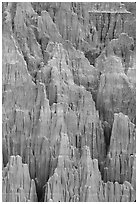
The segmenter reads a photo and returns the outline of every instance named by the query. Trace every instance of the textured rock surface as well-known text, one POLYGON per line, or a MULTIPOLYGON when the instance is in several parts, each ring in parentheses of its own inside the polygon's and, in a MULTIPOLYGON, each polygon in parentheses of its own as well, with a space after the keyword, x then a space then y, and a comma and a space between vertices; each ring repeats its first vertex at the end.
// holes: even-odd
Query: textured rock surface
MULTIPOLYGON (((80 201, 85 202, 116 202, 125 201, 130 202, 135 201, 135 191, 129 182, 125 181, 122 185, 117 182, 113 183, 108 181, 109 182, 105 183, 101 180, 101 176, 98 167, 98 161, 95 159, 91 160, 90 152, 88 147, 84 147, 82 150, 82 156, 78 165, 78 168, 76 169, 70 159, 68 154, 64 150, 64 154, 60 154, 58 160, 58 164, 52 177, 48 181, 46 186, 45 197, 45 201, 62 202, 76 202, 80 201)), ((62 143, 61 141, 61 145, 65 145, 62 143)))
MULTIPOLYGON (((121 113, 114 115, 114 119, 111 136, 110 141, 110 146, 109 151, 107 157, 105 161, 105 165, 103 171, 103 177, 105 182, 109 180, 113 182, 117 181, 120 183, 122 183, 127 180, 127 181, 131 182, 132 180, 133 174, 135 170, 135 161, 136 149, 135 145, 136 141, 136 137, 135 124, 131 123, 128 117, 129 116, 124 115, 121 113)), ((135 183, 133 183, 134 189, 135 187, 135 183)))
POLYGON ((67 202, 134 202, 136 198, 136 107, 136 80, 135 76, 136 70, 136 11, 134 3, 76 2, 59 2, 31 3, 11 2, 2 4, 2 123, 3 127, 2 138, 3 172, 2 179, 2 199, 9 202, 34 201, 50 202, 54 201, 67 202))
POLYGON ((107 58, 103 64, 103 67, 101 67, 102 71, 101 70, 102 74, 100 77, 100 82, 97 95, 97 106, 99 111, 102 118, 111 124, 113 123, 113 113, 117 113, 121 112, 129 116, 133 123, 135 123, 136 111, 135 103, 136 105, 135 98, 135 90, 134 86, 130 82, 127 76, 124 72, 124 69, 121 63, 119 58, 114 57, 116 56, 111 56, 107 58))
POLYGON ((22 160, 20 156, 17 155, 15 158, 15 156, 11 156, 8 163, 4 169, 3 170, 2 192, 2 197, 4 202, 29 202, 27 201, 33 202, 37 202, 37 199, 36 188, 34 180, 30 178, 30 176, 28 166, 27 164, 22 164, 22 160))

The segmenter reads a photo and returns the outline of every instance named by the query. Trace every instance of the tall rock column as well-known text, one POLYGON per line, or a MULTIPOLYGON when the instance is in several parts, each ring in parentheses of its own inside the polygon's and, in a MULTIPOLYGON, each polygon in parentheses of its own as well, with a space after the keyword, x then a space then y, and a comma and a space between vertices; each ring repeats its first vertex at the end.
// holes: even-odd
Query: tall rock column
POLYGON ((2 193, 2 198, 3 202, 29 202, 27 201, 33 202, 37 202, 37 199, 36 188, 34 180, 30 178, 29 169, 27 164, 23 164, 22 162, 22 158, 18 155, 16 156, 11 156, 7 165, 3 170, 2 193))
POLYGON ((117 182, 122 183, 125 181, 129 181, 135 189, 135 184, 136 180, 134 179, 136 175, 135 174, 135 163, 136 149, 135 145, 136 141, 135 124, 131 123, 128 117, 129 116, 124 115, 121 113, 117 114, 114 114, 114 120, 111 137, 110 142, 110 148, 105 162, 104 173, 103 171, 104 177, 104 181, 113 181, 111 182, 119 181, 117 182))

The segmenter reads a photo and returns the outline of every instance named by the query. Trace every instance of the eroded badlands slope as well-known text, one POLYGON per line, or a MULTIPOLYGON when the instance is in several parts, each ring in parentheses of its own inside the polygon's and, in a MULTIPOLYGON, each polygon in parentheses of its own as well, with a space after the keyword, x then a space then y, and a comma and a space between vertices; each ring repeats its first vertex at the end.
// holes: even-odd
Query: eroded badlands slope
POLYGON ((135 15, 136 11, 134 3, 72 3, 50 3, 3 3, 2 24, 2 108, 3 131, 2 140, 3 167, 2 196, 3 201, 33 201, 40 201, 83 202, 108 201, 120 202, 136 200, 136 114, 136 95, 136 83, 135 74, 136 70, 135 55, 136 46, 135 23, 136 19, 135 15))

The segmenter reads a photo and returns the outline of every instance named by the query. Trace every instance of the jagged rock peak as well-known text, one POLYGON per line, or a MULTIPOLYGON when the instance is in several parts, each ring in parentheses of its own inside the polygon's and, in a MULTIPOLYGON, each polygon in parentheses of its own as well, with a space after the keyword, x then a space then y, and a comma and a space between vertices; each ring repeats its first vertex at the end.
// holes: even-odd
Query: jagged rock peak
POLYGON ((121 113, 117 114, 118 113, 114 114, 114 119, 111 136, 110 141, 110 146, 105 163, 104 169, 102 172, 104 182, 110 181, 114 182, 115 181, 119 181, 117 182, 122 183, 126 181, 126 180, 129 181, 134 188, 135 190, 135 184, 134 179, 136 175, 135 172, 135 162, 136 146, 135 148, 136 138, 135 125, 129 120, 128 116, 121 113))
POLYGON ((22 158, 18 155, 16 156, 11 156, 7 165, 3 170, 3 189, 2 196, 4 203, 5 201, 10 202, 28 202, 26 201, 36 202, 37 200, 36 188, 34 180, 31 180, 29 172, 29 169, 27 164, 23 164, 22 162, 22 158), (8 185, 8 189, 7 187, 8 185))
MULTIPOLYGON (((124 153, 128 153, 129 148, 128 145, 133 144, 134 146, 135 142, 135 125, 132 123, 130 121, 127 115, 122 114, 124 113, 120 113, 118 114, 114 114, 114 121, 112 130, 110 146, 110 150, 111 154, 120 154, 121 152, 124 153)), ((132 146, 131 152, 129 152, 130 155, 135 153, 136 149, 132 146)))
POLYGON ((136 27, 135 4, 115 2, 27 2, 9 2, 2 4, 3 50, 2 88, 3 118, 2 144, 3 164, 3 192, 2 196, 3 201, 75 202, 112 202, 135 201, 136 195, 136 128, 135 95, 136 91, 135 80, 136 27))
POLYGON ((102 67, 101 70, 105 70, 101 76, 100 77, 100 83, 98 88, 97 99, 97 106, 99 110, 100 114, 100 117, 104 120, 108 122, 112 125, 113 123, 113 114, 116 113, 122 112, 124 114, 128 115, 131 121, 134 122, 135 120, 135 96, 134 98, 135 92, 133 86, 129 81, 128 77, 127 76, 123 71, 123 70, 122 66, 118 67, 119 64, 122 65, 116 61, 116 57, 112 57, 114 58, 109 58, 109 62, 113 62, 112 68, 110 68, 110 66, 102 67), (115 73, 114 70, 118 70, 115 73), (114 69, 113 70, 113 71, 110 70, 114 69), (125 103, 126 105, 123 104, 125 103))

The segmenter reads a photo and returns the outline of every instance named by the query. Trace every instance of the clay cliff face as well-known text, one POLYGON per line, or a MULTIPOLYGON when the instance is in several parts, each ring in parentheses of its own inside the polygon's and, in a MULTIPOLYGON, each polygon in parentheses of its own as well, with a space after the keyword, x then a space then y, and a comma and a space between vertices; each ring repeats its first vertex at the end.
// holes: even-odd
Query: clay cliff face
POLYGON ((2 175, 2 200, 8 202, 34 202, 38 201, 49 202, 134 202, 136 198, 136 98, 136 80, 135 76, 136 68, 136 42, 135 27, 136 16, 135 3, 99 3, 69 2, 21 3, 2 3, 2 126, 2 156, 3 160, 2 175))

